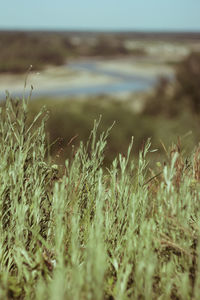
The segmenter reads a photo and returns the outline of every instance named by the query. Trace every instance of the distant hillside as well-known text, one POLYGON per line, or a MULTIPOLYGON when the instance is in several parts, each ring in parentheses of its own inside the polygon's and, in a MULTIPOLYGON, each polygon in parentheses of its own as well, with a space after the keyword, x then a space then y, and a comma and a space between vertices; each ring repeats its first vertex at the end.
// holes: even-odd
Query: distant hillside
POLYGON ((118 31, 114 32, 92 31, 0 31, 0 72, 3 73, 7 72, 18 73, 24 73, 32 64, 34 70, 40 70, 49 65, 63 65, 69 58, 94 57, 99 56, 103 57, 130 56, 143 56, 147 55, 147 48, 154 42, 154 49, 156 44, 162 42, 168 43, 170 45, 174 43, 187 43, 187 44, 200 42, 200 33, 196 32, 191 33, 187 32, 146 32, 118 31))

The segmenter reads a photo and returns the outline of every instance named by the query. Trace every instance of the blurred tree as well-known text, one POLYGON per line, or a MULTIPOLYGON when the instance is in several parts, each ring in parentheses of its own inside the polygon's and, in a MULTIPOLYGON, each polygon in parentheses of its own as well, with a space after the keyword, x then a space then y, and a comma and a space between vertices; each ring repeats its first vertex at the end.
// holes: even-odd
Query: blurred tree
POLYGON ((200 113, 200 53, 191 53, 190 55, 177 66, 176 77, 176 91, 175 95, 177 100, 180 99, 180 101, 184 99, 186 99, 191 108, 193 112, 198 113, 200 113))
POLYGON ((11 32, 0 32, 0 72, 7 72, 22 73, 26 72, 30 65, 33 65, 34 70, 39 70, 43 69, 47 65, 60 65, 66 62, 66 51, 64 46, 62 43, 60 38, 55 35, 51 35, 39 33, 11 32))
POLYGON ((160 79, 153 93, 147 100, 147 101, 144 113, 152 115, 156 115, 160 114, 165 115, 168 117, 173 117, 180 113, 184 110, 189 110, 193 113, 200 114, 200 53, 191 53, 191 54, 178 64, 177 63, 175 74, 175 81, 168 80, 167 78, 160 78, 160 79))
POLYGON ((101 35, 98 39, 96 43, 93 48, 93 53, 94 55, 111 56, 118 54, 127 54, 128 52, 128 51, 125 47, 123 41, 115 37, 111 36, 101 35))

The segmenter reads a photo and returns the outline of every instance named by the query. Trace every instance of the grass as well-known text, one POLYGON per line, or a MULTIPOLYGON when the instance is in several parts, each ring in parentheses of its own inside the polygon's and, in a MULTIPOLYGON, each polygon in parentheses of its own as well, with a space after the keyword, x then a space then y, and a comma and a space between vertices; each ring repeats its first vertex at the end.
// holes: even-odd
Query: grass
POLYGON ((7 97, 5 112, 1 108, 0 129, 0 152, 1 156, 0 173, 0 290, 0 299, 56 299, 84 299, 199 299, 200 289, 200 242, 199 238, 200 202, 200 149, 198 145, 189 156, 185 158, 180 144, 172 145, 170 153, 166 153, 166 164, 156 164, 153 169, 149 169, 148 157, 150 153, 156 156, 157 152, 152 149, 149 138, 143 147, 137 160, 133 156, 132 148, 135 139, 131 140, 126 155, 119 154, 108 169, 102 168, 107 140, 111 128, 97 136, 99 122, 95 122, 87 143, 80 143, 79 147, 65 163, 63 170, 59 170, 59 166, 52 164, 51 159, 45 159, 48 148, 45 135, 45 124, 48 116, 42 112, 34 117, 32 123, 28 122, 28 100, 12 101, 7 97))
MULTIPOLYGON (((128 102, 118 101, 113 98, 104 96, 98 97, 91 97, 85 100, 71 99, 39 99, 30 102, 30 113, 33 118, 41 109, 45 105, 50 115, 46 125, 46 132, 48 133, 50 144, 52 144, 50 151, 55 163, 59 164, 63 164, 66 159, 71 157, 72 145, 77 149, 81 140, 86 143, 88 138, 88 134, 92 129, 94 119, 99 119, 100 114, 102 117, 101 122, 98 130, 98 134, 104 131, 115 121, 115 125, 112 129, 108 138, 108 143, 105 152, 104 165, 109 167, 119 152, 125 155, 132 136, 134 136, 134 149, 133 154, 137 157, 143 143, 150 136, 153 146, 159 150, 159 159, 156 155, 156 160, 166 160, 165 154, 160 139, 164 143, 167 149, 171 146, 171 143, 181 137, 181 142, 186 152, 190 153, 199 140, 199 118, 192 115, 185 111, 175 118, 170 119, 162 115, 154 117, 154 116, 142 114, 136 114, 132 108, 132 102, 128 102), (185 136, 189 131, 193 132, 189 135, 185 136)), ((153 161, 155 156, 151 157, 153 161)))

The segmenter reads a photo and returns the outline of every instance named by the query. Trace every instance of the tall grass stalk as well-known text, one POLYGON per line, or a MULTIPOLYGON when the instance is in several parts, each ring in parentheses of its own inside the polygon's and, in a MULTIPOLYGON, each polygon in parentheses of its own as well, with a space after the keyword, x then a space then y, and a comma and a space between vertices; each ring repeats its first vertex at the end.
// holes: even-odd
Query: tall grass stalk
POLYGON ((46 142, 45 129, 46 115, 42 112, 36 116, 31 124, 27 123, 28 105, 26 99, 14 101, 7 96, 6 107, 0 111, 0 263, 0 300, 11 299, 48 299, 55 300, 114 299, 118 300, 135 299, 199 299, 200 289, 200 254, 199 250, 200 200, 200 147, 196 148, 190 158, 185 159, 179 147, 174 145, 170 152, 165 166, 155 166, 155 175, 159 170, 159 176, 153 176, 148 167, 148 154, 151 150, 150 140, 144 145, 137 162, 132 156, 134 143, 132 139, 126 156, 119 155, 108 169, 103 168, 104 154, 110 129, 97 138, 98 121, 95 123, 87 144, 81 143, 72 159, 65 162, 64 175, 59 176, 59 168, 45 158, 48 147, 46 142))

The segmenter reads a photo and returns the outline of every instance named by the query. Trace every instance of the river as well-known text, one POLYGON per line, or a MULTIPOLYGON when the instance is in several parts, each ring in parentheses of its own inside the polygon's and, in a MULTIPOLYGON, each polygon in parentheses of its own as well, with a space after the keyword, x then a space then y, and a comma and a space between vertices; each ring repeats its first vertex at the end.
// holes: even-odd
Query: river
MULTIPOLYGON (((145 91, 151 88, 156 84, 157 80, 157 76, 153 75, 142 75, 136 73, 126 72, 122 69, 116 69, 108 68, 105 62, 102 64, 97 61, 83 61, 81 62, 72 62, 67 64, 66 67, 69 70, 77 72, 87 72, 95 76, 97 75, 104 76, 112 80, 108 80, 103 83, 98 83, 98 81, 90 83, 90 80, 83 85, 77 80, 75 85, 69 86, 67 77, 65 83, 59 86, 43 87, 37 88, 33 90, 32 98, 43 97, 63 97, 89 95, 111 94, 115 94, 127 92, 129 93, 134 92, 145 91)), ((22 93, 21 91, 12 91, 11 94, 13 96, 21 97, 22 93)))

